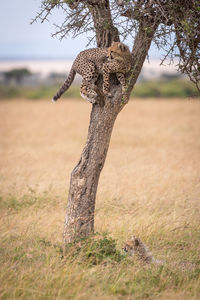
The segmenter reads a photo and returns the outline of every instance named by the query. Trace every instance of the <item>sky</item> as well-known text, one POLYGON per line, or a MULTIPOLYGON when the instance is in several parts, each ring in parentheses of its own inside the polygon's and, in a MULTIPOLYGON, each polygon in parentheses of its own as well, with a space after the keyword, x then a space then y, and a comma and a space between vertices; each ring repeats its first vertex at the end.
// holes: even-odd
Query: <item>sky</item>
MULTIPOLYGON (((78 53, 86 48, 88 40, 86 35, 82 35, 74 40, 70 36, 60 42, 57 38, 52 38, 51 35, 54 31, 54 23, 60 24, 64 17, 62 11, 57 10, 50 19, 50 22, 29 24, 39 10, 41 0, 10 0, 6 1, 0 0, 0 59, 28 59, 33 58, 40 59, 49 59, 47 58, 62 59, 64 58, 71 59, 75 58, 78 53)), ((153 46, 150 51, 150 58, 160 58, 161 54, 153 46)), ((130 40, 124 42, 130 46, 131 46, 130 40)))

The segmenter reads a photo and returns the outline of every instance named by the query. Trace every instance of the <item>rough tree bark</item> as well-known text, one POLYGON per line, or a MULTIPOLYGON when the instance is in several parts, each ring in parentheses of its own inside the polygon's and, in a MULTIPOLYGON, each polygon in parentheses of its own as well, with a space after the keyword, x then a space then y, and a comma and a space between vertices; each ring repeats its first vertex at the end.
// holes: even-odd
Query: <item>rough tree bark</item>
MULTIPOLYGON (((118 114, 123 108, 126 103, 122 103, 122 99, 121 86, 113 83, 111 90, 112 97, 107 98, 103 107, 96 104, 92 105, 87 141, 78 163, 72 172, 68 200, 66 215, 64 226, 64 245, 82 237, 86 237, 94 232, 94 222, 95 202, 96 194, 100 173, 104 165, 115 120, 118 114)), ((152 22, 152 18, 146 18, 140 25, 135 40, 132 52, 133 56, 132 66, 127 83, 127 90, 129 95, 139 75, 153 38, 158 24, 152 22)), ((102 47, 109 46, 112 40, 119 40, 118 30, 113 25, 109 10, 108 1, 99 1, 100 5, 88 6, 92 13, 95 28, 96 28, 97 45, 102 47), (105 26, 105 15, 106 17, 107 26, 105 26)))

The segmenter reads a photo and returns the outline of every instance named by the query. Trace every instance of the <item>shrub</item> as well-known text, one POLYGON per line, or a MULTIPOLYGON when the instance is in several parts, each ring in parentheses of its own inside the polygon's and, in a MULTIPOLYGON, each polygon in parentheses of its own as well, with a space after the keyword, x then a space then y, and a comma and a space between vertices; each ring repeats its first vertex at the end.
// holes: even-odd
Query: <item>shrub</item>
POLYGON ((96 234, 90 237, 81 239, 81 240, 70 244, 66 246, 65 253, 68 256, 74 259, 80 263, 86 263, 90 265, 96 265, 109 262, 120 262, 124 257, 125 256, 120 253, 120 251, 116 249, 116 244, 115 240, 110 237, 106 234, 102 234, 96 233, 96 234))

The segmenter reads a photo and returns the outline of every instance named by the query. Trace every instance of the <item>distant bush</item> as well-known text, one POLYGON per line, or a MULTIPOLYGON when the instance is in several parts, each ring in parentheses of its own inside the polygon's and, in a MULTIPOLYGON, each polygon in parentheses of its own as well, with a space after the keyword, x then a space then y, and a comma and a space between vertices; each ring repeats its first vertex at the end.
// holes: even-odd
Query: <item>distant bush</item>
POLYGON ((195 96, 200 96, 195 86, 192 82, 186 80, 174 79, 176 80, 171 80, 163 81, 165 80, 157 81, 147 81, 141 82, 137 84, 136 85, 131 95, 132 97, 143 98, 160 98, 158 97, 167 98, 176 98, 174 97, 181 98, 195 96))
MULTIPOLYGON (((10 86, 6 86, 0 85, 0 99, 11 99, 16 98, 31 99, 35 100, 40 99, 44 99, 46 98, 51 99, 55 94, 59 88, 61 86, 48 86, 44 85, 37 87, 24 87, 10 86)), ((61 97, 65 98, 80 98, 80 90, 78 86, 72 85, 68 91, 61 97)))
POLYGON ((8 81, 14 79, 17 83, 21 83, 22 80, 26 77, 30 76, 32 73, 26 68, 18 68, 20 69, 15 69, 8 71, 4 72, 3 74, 7 82, 8 81))
POLYGON ((0 99, 5 99, 16 98, 21 97, 21 92, 19 88, 11 86, 0 86, 0 99))

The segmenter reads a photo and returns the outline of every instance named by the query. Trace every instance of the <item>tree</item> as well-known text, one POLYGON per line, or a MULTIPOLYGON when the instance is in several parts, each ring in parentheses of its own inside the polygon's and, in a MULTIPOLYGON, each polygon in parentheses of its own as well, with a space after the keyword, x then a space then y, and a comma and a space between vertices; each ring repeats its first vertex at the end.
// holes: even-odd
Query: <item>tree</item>
MULTIPOLYGON (((72 33, 75 37, 83 32, 95 33, 90 42, 95 38, 97 47, 109 47, 112 41, 118 41, 131 35, 133 41, 131 70, 127 76, 127 92, 129 96, 136 82, 148 53, 151 43, 154 42, 159 49, 165 49, 166 53, 162 61, 162 64, 167 58, 171 60, 176 59, 178 70, 188 75, 191 80, 199 87, 200 73, 200 6, 198 0, 111 0, 43 0, 40 12, 33 21, 40 20, 45 21, 51 13, 54 8, 62 9, 65 15, 65 21, 60 25, 56 25, 56 31, 54 35, 59 36, 61 39, 72 33)), ((116 117, 126 104, 122 100, 122 96, 121 87, 117 81, 115 75, 111 78, 111 96, 106 99, 104 106, 93 104, 91 113, 87 141, 78 163, 72 172, 68 200, 66 216, 64 227, 64 245, 82 237, 88 236, 94 232, 94 220, 95 202, 96 194, 100 173, 104 165, 112 131, 116 117)), ((98 87, 102 90, 102 80, 99 80, 98 87)))
POLYGON ((20 69, 14 69, 10 71, 4 72, 3 74, 6 80, 6 81, 15 80, 17 84, 20 84, 24 78, 30 76, 31 74, 31 73, 28 69, 24 68, 20 69))

